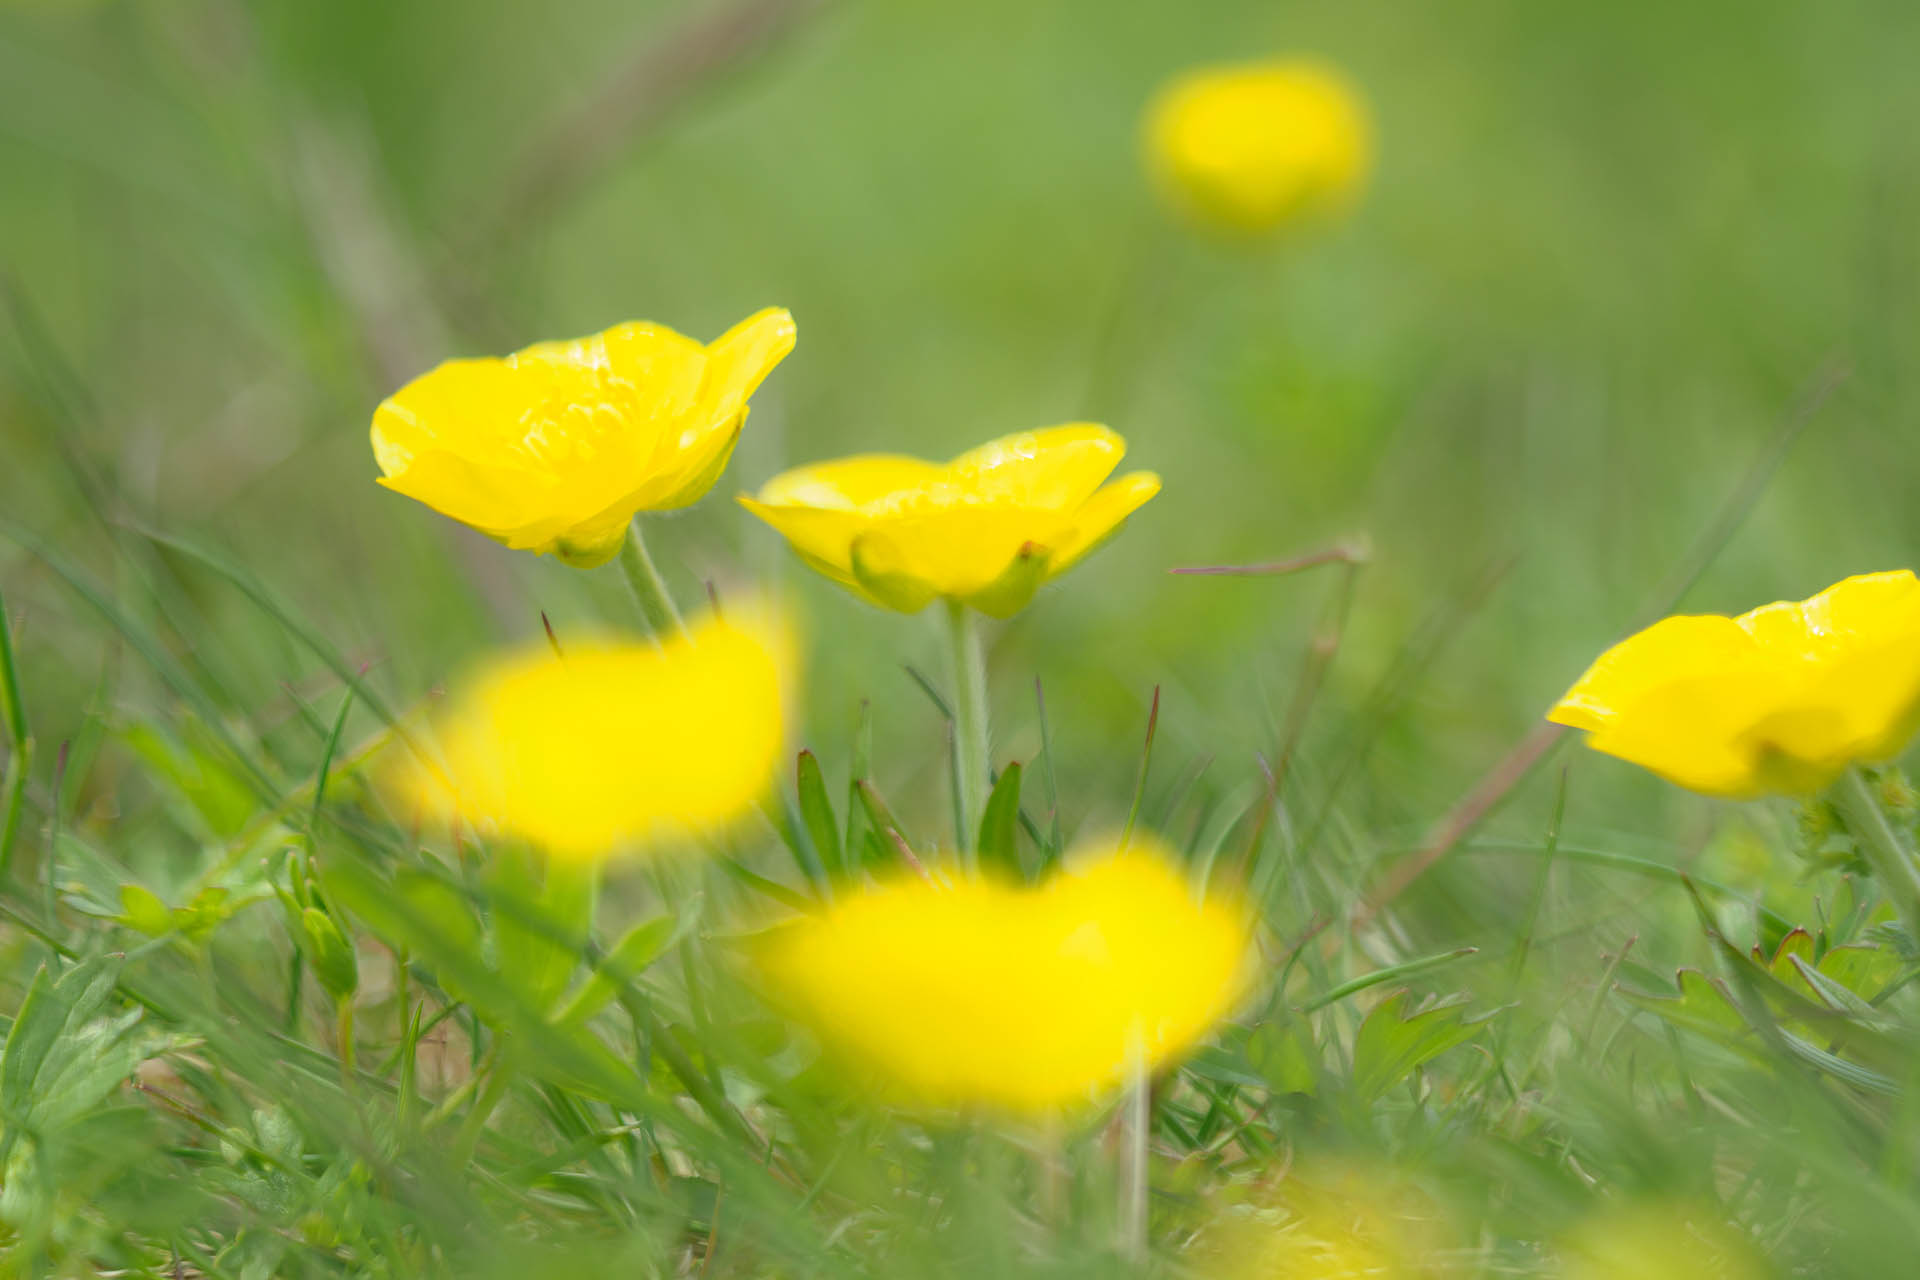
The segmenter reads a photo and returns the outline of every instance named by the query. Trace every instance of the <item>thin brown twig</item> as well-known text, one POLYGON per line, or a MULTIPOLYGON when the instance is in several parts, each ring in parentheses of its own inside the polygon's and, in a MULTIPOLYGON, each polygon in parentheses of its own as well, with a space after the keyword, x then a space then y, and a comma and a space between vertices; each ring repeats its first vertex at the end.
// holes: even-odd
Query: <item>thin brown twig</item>
MULTIPOLYGON (((1674 609, 1739 528, 1794 445, 1851 372, 1849 364, 1836 358, 1824 365, 1796 398, 1767 448, 1754 460, 1694 545, 1634 625, 1643 626, 1674 609)), ((1532 729, 1490 769, 1436 825, 1421 847, 1396 863, 1376 890, 1369 894, 1353 915, 1352 929, 1361 931, 1388 905, 1443 858, 1503 801, 1565 738, 1566 727, 1543 722, 1532 729)))
POLYGON ((1327 564, 1362 565, 1368 562, 1372 553, 1364 540, 1349 540, 1283 560, 1241 565, 1180 566, 1169 569, 1169 574, 1184 576, 1282 576, 1327 564))
POLYGON ((930 873, 912 849, 904 836, 896 829, 890 826, 885 830, 903 860, 920 879, 929 885, 936 883, 930 873))

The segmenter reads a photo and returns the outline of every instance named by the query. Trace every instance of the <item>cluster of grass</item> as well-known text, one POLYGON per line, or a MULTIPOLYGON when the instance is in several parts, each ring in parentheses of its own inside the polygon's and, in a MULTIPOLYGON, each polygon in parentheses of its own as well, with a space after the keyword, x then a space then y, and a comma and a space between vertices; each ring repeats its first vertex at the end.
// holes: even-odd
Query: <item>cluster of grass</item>
MULTIPOLYGON (((1920 309, 1909 4, 1466 5, 1381 19, 1330 6, 867 6, 763 1, 646 15, 586 4, 530 40, 518 5, 207 3, 50 3, 0 8, 0 201, 6 310, 0 370, 0 754, 0 1242, 10 1274, 880 1276, 1379 1274, 1897 1274, 1917 1247, 1914 941, 1888 922, 1842 818, 1819 805, 1708 806, 1528 733, 1546 700, 1641 608, 1748 605, 1899 561, 1917 530, 1905 483, 1920 309), (927 1122, 847 1097, 810 1046, 736 982, 737 931, 911 845, 952 845, 944 684, 933 633, 795 580, 812 632, 801 755, 772 813, 720 855, 617 874, 592 912, 515 859, 429 855, 374 802, 364 769, 399 717, 481 647, 629 615, 617 577, 513 557, 374 490, 363 425, 378 397, 449 350, 498 350, 644 313, 704 334, 771 298, 801 316, 803 359, 763 396, 732 472, 750 485, 788 461, 862 447, 944 454, 994 432, 1087 414, 1111 420, 1168 486, 1118 543, 997 634, 991 657, 997 764, 1017 761, 985 841, 1030 869, 1129 819, 1257 888, 1267 975, 1254 1001, 1151 1093, 1149 1258, 1131 1259, 1115 1115, 1092 1108, 1048 1129, 964 1114, 927 1122), (1132 130, 1150 86, 1186 59, 1306 45, 1338 53, 1375 96, 1384 144, 1379 184, 1353 226, 1275 255, 1223 255, 1162 229, 1137 175, 1132 130), (1172 566, 1281 557, 1365 531, 1371 558, 1258 578, 1168 578, 1172 566)), ((773 542, 714 500, 665 529, 659 554, 676 589, 785 574, 773 542)), ((1896 771, 1879 779, 1897 834, 1912 836, 1920 807, 1896 771)))

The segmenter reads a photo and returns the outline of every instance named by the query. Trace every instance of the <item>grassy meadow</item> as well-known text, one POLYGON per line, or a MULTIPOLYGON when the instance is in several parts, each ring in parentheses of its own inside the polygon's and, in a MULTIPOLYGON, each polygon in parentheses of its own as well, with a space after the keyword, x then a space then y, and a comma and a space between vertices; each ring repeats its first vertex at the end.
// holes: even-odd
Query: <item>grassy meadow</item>
MULTIPOLYGON (((1916 560, 1920 426, 1920 8, 1894 0, 1394 4, 773 0, 538 6, 506 0, 0 0, 0 1275, 187 1277, 1725 1277, 1902 1275, 1920 1248, 1920 952, 1893 867, 1913 862, 1920 798, 1893 760, 1753 800, 1704 797, 1582 744, 1541 717, 1608 645, 1670 613, 1735 613, 1916 560), (425 825, 385 787, 388 764, 490 653, 646 631, 626 575, 512 549, 377 483, 368 425, 382 401, 438 364, 647 319, 706 342, 763 307, 787 307, 798 329, 710 494, 641 524, 678 607, 776 598, 794 637, 776 775, 724 829, 579 875, 515 841, 425 825), (963 877, 978 857, 1040 883, 1073 851, 1139 835, 1250 914, 1249 973, 1230 1010, 1174 1051, 1047 1111, 904 1102, 829 1051, 753 975, 769 927, 822 914, 913 862, 963 877), (1164 486, 1107 543, 1004 619, 980 618, 990 774, 968 775, 966 667, 952 671, 941 604, 910 614, 843 591, 735 502, 793 466, 867 452, 945 458, 1009 432, 1103 422, 1164 486), (1294 52, 1339 66, 1365 99, 1377 155, 1351 208, 1251 242, 1196 230, 1164 206, 1142 160, 1142 112, 1186 68, 1294 52)), ((992 956, 1010 1008, 1048 990, 992 956)))

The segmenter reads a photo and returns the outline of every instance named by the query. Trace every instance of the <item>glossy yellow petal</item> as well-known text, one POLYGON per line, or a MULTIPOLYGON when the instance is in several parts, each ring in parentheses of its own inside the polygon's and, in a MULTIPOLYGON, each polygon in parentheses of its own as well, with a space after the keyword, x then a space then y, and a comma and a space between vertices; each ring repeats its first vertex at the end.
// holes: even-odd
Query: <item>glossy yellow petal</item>
POLYGON ((1079 423, 1005 436, 962 454, 948 464, 947 482, 971 501, 1040 509, 1069 509, 1086 501, 1119 463, 1126 449, 1121 437, 1102 425, 1079 423))
POLYGON ((1914 735, 1920 713, 1920 582, 1910 570, 1853 576, 1802 602, 1779 602, 1749 612, 1736 620, 1764 646, 1803 665, 1801 701, 1822 708, 1823 734, 1794 748, 1809 759, 1878 761, 1896 755, 1914 735))
POLYGON ((1598 730, 1657 688, 1732 668, 1744 669, 1767 663, 1765 654, 1750 634, 1732 619, 1716 615, 1686 615, 1667 618, 1613 646, 1599 657, 1550 710, 1547 718, 1556 723, 1589 730, 1598 730))
POLYGON ((1920 580, 1909 570, 1853 576, 1802 602, 1777 602, 1743 614, 1735 621, 1764 645, 1813 660, 1840 655, 1865 646, 1876 647, 1895 634, 1920 634, 1920 580))
POLYGON ((1052 540, 1049 576, 1058 575, 1077 563, 1120 529, 1128 517, 1161 490, 1161 478, 1153 472, 1135 472, 1098 490, 1075 514, 1071 525, 1052 540))
POLYGON ((915 492, 938 483, 946 471, 938 464, 900 455, 868 454, 789 470, 769 481, 756 496, 766 506, 817 508, 831 510, 853 510, 883 502, 898 494, 915 492))
POLYGON ((1046 514, 1017 508, 937 504, 871 519, 859 537, 867 549, 868 560, 893 575, 910 577, 928 585, 936 596, 962 600, 996 583, 1030 543, 1044 546, 1056 531, 1057 521, 1046 514))
POLYGON ((946 465, 893 455, 863 455, 791 470, 776 477, 742 504, 783 534, 807 563, 874 603, 912 613, 936 597, 957 600, 995 616, 1007 616, 1024 606, 1040 583, 1077 561, 1159 488, 1158 478, 1144 472, 1100 487, 1124 453, 1124 443, 1111 431, 1095 424, 1072 424, 1004 437, 963 454, 946 465))
POLYGON ((868 521, 857 513, 842 507, 781 505, 742 495, 737 499, 742 506, 780 533, 809 566, 844 585, 854 584, 851 554, 852 540, 868 527, 868 521))
POLYGON ((400 389, 376 410, 370 436, 385 484, 516 548, 561 555, 577 565, 597 564, 617 552, 627 522, 638 512, 684 506, 708 491, 726 464, 746 413, 746 399, 793 344, 793 321, 784 311, 770 310, 749 319, 707 347, 659 325, 629 322, 587 338, 537 344, 504 359, 450 361, 400 389))
POLYGON ((1920 632, 1900 631, 1885 643, 1870 647, 1859 646, 1823 664, 1807 685, 1806 698, 1811 703, 1832 710, 1849 728, 1844 752, 1852 759, 1879 763, 1900 754, 1920 727, 1920 632))
POLYGON ((751 621, 751 611, 738 611, 747 621, 702 620, 668 643, 571 644, 557 657, 546 644, 487 664, 460 689, 440 726, 445 772, 400 766, 400 785, 438 816, 532 841, 559 858, 590 859, 704 832, 744 814, 766 791, 783 748, 786 679, 791 665, 786 629, 776 620, 751 621))
POLYGON ((742 321, 707 347, 705 373, 700 395, 705 415, 714 425, 729 423, 742 411, 748 399, 774 368, 796 347, 797 329, 790 312, 780 308, 767 308, 742 321))
POLYGON ((1201 901, 1165 854, 1137 846, 1133 852, 1101 851, 1035 889, 971 875, 943 885, 908 879, 841 898, 827 914, 790 926, 773 937, 759 959, 772 985, 833 1049, 891 1082, 898 1096, 924 1105, 985 1104, 1032 1111, 1079 1101, 1121 1079, 1134 1055, 1153 1068, 1185 1050, 1230 1011, 1241 990, 1248 929, 1240 909, 1221 900, 1201 901))
POLYGON ((1204 68, 1182 75, 1158 95, 1146 114, 1145 143, 1149 166, 1163 196, 1175 210, 1203 228, 1242 235, 1258 235, 1341 210, 1355 199, 1372 165, 1372 129, 1360 96, 1344 75, 1326 64, 1307 59, 1282 59, 1242 65, 1204 68))
POLYGON ((560 525, 542 521, 538 500, 545 487, 530 485, 522 474, 499 466, 490 466, 434 448, 410 456, 406 464, 379 478, 377 483, 414 499, 511 546, 527 530, 535 531, 526 545, 536 546, 560 525))
POLYGON ((1590 733, 1590 747, 1640 765, 1678 785, 1705 794, 1743 799, 1768 792, 1768 781, 1785 774, 1779 764, 1763 770, 1768 752, 1778 749, 1771 735, 1785 733, 1805 741, 1832 735, 1837 726, 1809 722, 1794 726, 1776 718, 1786 709, 1777 698, 1777 675, 1752 669, 1690 676, 1648 691, 1628 713, 1615 716, 1590 733))
POLYGON ((645 486, 642 510, 668 510, 689 506, 707 493, 725 468, 747 417, 747 400, 771 371, 795 346, 797 330, 788 311, 771 307, 743 321, 705 349, 697 410, 685 415, 678 430, 663 439, 650 482, 645 486))
POLYGON ((1773 603, 1736 617, 1669 618, 1607 651, 1548 715, 1555 722, 1590 730, 1590 746, 1642 765, 1684 786, 1714 795, 1805 794, 1825 787, 1852 763, 1888 760, 1903 750, 1920 725, 1920 581, 1902 571, 1853 577, 1805 601, 1773 603))

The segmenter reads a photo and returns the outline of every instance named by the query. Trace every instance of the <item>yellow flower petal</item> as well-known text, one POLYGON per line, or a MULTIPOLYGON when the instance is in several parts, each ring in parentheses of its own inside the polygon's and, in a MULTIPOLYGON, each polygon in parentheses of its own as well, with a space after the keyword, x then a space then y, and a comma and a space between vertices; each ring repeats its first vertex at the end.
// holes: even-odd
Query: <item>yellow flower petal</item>
POLYGON ((1120 529, 1129 515, 1157 494, 1161 488, 1160 476, 1151 472, 1135 472, 1101 488, 1077 511, 1070 527, 1053 541, 1049 576, 1057 575, 1077 563, 1120 529))
POLYGON ((898 455, 869 454, 793 469, 776 477, 763 486, 757 498, 769 506, 855 511, 886 500, 897 494, 916 491, 940 482, 946 470, 941 465, 898 455))
POLYGON ((682 507, 704 495, 724 468, 745 417, 747 398, 795 342, 791 316, 774 308, 750 318, 707 347, 662 326, 633 322, 578 340, 540 343, 503 359, 449 361, 397 391, 375 412, 370 436, 385 484, 516 548, 559 555, 587 567, 615 554, 627 523, 639 511, 682 507))
POLYGON ((1667 618, 1617 644, 1602 654, 1549 711, 1547 718, 1556 723, 1589 730, 1599 730, 1656 688, 1729 669, 1764 665, 1766 658, 1752 636, 1733 619, 1715 615, 1685 615, 1667 618))
POLYGON ((569 645, 559 657, 546 645, 492 661, 464 686, 441 725, 446 770, 402 766, 397 783, 436 816, 532 841, 560 858, 597 859, 617 851, 705 832, 747 812, 766 790, 783 747, 785 682, 791 663, 785 629, 777 620, 749 622, 706 619, 663 646, 644 643, 569 645))
POLYGON ((1148 164, 1165 199, 1179 213, 1204 229, 1255 236, 1341 210, 1355 199, 1372 165, 1372 129, 1359 94, 1338 70, 1314 60, 1296 58, 1195 70, 1178 78, 1157 96, 1146 114, 1145 140, 1148 164))
POLYGON ((886 1078, 909 1101, 935 1105, 981 1103, 1028 1111, 1072 1103, 1121 1080, 1136 1053, 1150 1069, 1184 1051, 1230 1011, 1241 991, 1248 925, 1238 908, 1216 899, 1202 902, 1163 852, 1136 846, 1132 852, 1102 851, 1035 889, 971 875, 946 885, 903 880, 841 898, 827 914, 791 925, 774 936, 759 958, 772 984, 835 1049, 886 1078))
POLYGON ((1026 509, 984 505, 952 506, 936 503, 872 519, 855 543, 866 549, 866 564, 883 566, 887 574, 923 582, 933 596, 963 600, 995 584, 1029 544, 1046 544, 1057 526, 1057 521, 1026 509))
POLYGON ((664 439, 655 465, 656 477, 645 489, 643 510, 667 510, 688 506, 704 495, 723 472, 747 416, 746 401, 771 371, 795 347, 797 331, 789 312, 771 307, 738 324, 705 350, 697 413, 689 414, 685 427, 664 439))
POLYGON ((776 477, 741 503, 784 535, 805 562, 870 601, 908 613, 937 597, 960 601, 1000 617, 1022 608, 1039 584, 1072 565, 1158 489, 1158 478, 1142 473, 1100 488, 1125 451, 1119 436, 1097 424, 1071 424, 1000 438, 942 465, 894 455, 864 455, 796 469, 776 477))
POLYGON ((767 308, 744 320, 709 345, 701 398, 709 416, 716 424, 732 420, 775 367, 795 348, 798 332, 792 317, 785 309, 767 308))
POLYGON ((947 464, 947 482, 972 499, 1033 509, 1068 509, 1085 502, 1119 463, 1126 449, 1121 437, 1102 425, 1078 423, 1011 435, 967 451, 947 464))
POLYGON ((1634 705, 1633 712, 1604 720, 1587 739, 1592 748, 1638 764, 1678 785, 1705 794, 1744 799, 1766 791, 1759 767, 1760 744, 1750 737, 1759 722, 1754 709, 1771 706, 1773 676, 1759 669, 1688 677, 1658 687, 1634 705))
POLYGON ((1602 656, 1549 713, 1549 720, 1590 731, 1589 746, 1642 765, 1677 783, 1708 794, 1741 797, 1770 793, 1802 794, 1821 789, 1854 762, 1882 761, 1900 753, 1920 726, 1920 582, 1908 571, 1852 577, 1805 601, 1772 603, 1732 619, 1710 616, 1669 618, 1617 645, 1602 656))

